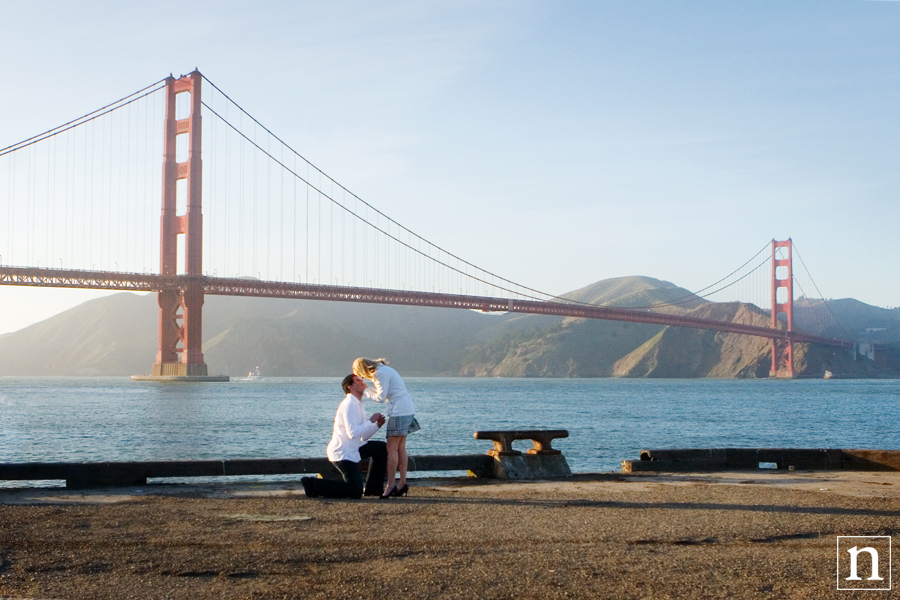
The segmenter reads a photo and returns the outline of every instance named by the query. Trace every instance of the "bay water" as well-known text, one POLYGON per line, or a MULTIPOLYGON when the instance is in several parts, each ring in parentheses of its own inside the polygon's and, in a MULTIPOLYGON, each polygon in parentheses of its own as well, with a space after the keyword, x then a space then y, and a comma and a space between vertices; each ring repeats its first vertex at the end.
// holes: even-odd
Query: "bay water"
MULTIPOLYGON (((474 430, 543 428, 569 430, 569 438, 554 441, 574 472, 616 471, 624 459, 637 460, 643 448, 775 447, 900 449, 900 380, 710 380, 406 378, 422 430, 408 437, 409 454, 466 454, 487 452, 493 443, 472 438, 474 430)), ((338 378, 265 378, 259 381, 199 384, 169 384, 131 381, 127 378, 34 378, 0 377, 0 462, 171 460, 324 456, 336 409, 343 396, 338 378)), ((62 482, 0 482, 0 486, 58 485, 62 482)), ((381 405, 366 401, 366 413, 376 412, 381 405)), ((515 448, 525 450, 532 442, 520 441, 515 448)))

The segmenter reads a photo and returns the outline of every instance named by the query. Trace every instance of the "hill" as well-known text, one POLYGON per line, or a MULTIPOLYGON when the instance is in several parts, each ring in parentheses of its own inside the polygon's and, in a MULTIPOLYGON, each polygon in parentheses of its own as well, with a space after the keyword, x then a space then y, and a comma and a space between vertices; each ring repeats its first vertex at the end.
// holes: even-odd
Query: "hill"
MULTIPOLYGON (((748 378, 767 377, 770 369, 771 359, 769 339, 726 333, 717 331, 672 327, 667 327, 639 348, 616 362, 612 375, 622 377, 689 377, 748 378)), ((754 306, 741 303, 728 303, 716 304, 708 303, 690 312, 690 316, 766 327, 769 316, 754 306)))
MULTIPOLYGON (((519 316, 517 329, 498 327, 489 341, 471 345, 459 374, 470 376, 528 377, 560 377, 753 378, 768 377, 771 366, 771 343, 768 339, 706 330, 578 319, 560 319, 539 324, 528 316, 519 316)), ((750 304, 708 302, 671 283, 646 277, 629 277, 601 281, 564 295, 567 299, 611 306, 646 307, 665 302, 673 304, 653 310, 769 327, 770 314, 750 304)), ((795 374, 800 377, 822 377, 826 369, 842 377, 900 376, 900 348, 878 350, 876 362, 854 359, 853 353, 832 348, 796 344, 795 349, 795 374)), ((900 343, 900 331, 896 329, 900 310, 881 309, 848 299, 828 303, 835 317, 859 339, 900 343)), ((823 325, 811 333, 831 337, 846 337, 840 328, 829 329, 823 325)))
MULTIPOLYGON (((505 317, 448 309, 234 297, 206 296, 204 308, 204 354, 211 373, 240 376, 257 366, 268 376, 344 375, 353 359, 361 355, 389 357, 403 365, 408 374, 455 375, 463 350, 485 330, 505 317)), ((127 375, 150 372, 157 352, 158 309, 155 295, 123 293, 92 300, 37 324, 0 337, 0 375, 127 375)))
POLYGON ((805 298, 800 298, 795 304, 795 320, 800 319, 812 333, 834 337, 849 337, 860 340, 869 340, 876 343, 900 343, 900 308, 889 309, 871 306, 854 299, 841 299, 828 301, 827 308, 823 308, 821 299, 807 302, 805 298), (819 314, 833 314, 834 319, 828 319, 824 322, 814 318, 804 318, 805 313, 812 310, 819 314))
POLYGON ((654 307, 656 312, 677 313, 685 313, 707 302, 692 293, 669 282, 642 276, 634 276, 603 280, 563 295, 562 298, 590 304, 630 308, 654 307), (654 306, 666 303, 662 308, 654 306))
POLYGON ((0 374, 32 376, 91 375, 127 375, 136 365, 144 365, 140 371, 148 371, 155 358, 158 333, 156 296, 122 293, 89 301, 50 318, 0 338, 0 374))

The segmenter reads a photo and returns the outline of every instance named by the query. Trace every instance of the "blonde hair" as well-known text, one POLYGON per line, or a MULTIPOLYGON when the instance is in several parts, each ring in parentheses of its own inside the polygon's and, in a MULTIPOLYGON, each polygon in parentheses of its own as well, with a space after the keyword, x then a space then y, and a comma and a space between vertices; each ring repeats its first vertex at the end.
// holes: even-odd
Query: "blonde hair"
POLYGON ((363 379, 372 379, 376 371, 379 364, 387 366, 388 362, 386 358, 372 359, 360 357, 353 362, 352 369, 354 374, 363 379))

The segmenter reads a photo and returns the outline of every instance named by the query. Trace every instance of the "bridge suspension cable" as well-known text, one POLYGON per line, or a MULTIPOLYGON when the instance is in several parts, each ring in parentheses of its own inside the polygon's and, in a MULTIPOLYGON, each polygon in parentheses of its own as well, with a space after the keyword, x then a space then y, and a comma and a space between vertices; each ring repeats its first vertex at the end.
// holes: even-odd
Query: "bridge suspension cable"
POLYGON ((801 291, 802 295, 795 303, 795 318, 798 322, 797 328, 812 333, 848 340, 852 339, 836 316, 827 300, 822 294, 803 260, 795 241, 792 249, 801 263, 803 278, 808 279, 811 285, 810 290, 814 289, 816 293, 815 298, 805 291, 799 275, 794 275, 794 282, 801 291))
POLYGON ((0 227, 0 264, 63 269, 103 270, 121 272, 155 272, 158 267, 158 239, 161 139, 159 132, 162 112, 158 101, 165 83, 159 81, 89 113, 0 150, 0 214, 5 217, 6 227, 0 227))
MULTIPOLYGON (((203 100, 204 108, 220 122, 293 178, 291 199, 294 206, 287 209, 288 217, 299 215, 295 182, 305 187, 303 212, 305 217, 306 267, 300 277, 308 282, 329 283, 355 281, 364 285, 368 279, 374 285, 373 270, 384 283, 383 273, 394 274, 388 283, 397 289, 407 289, 415 281, 424 292, 429 286, 446 292, 469 291, 461 281, 475 282, 481 289, 506 292, 518 298, 540 300, 560 299, 555 295, 522 285, 481 268, 434 244, 394 220, 332 178, 277 136, 208 79, 204 78, 227 102, 225 110, 213 107, 214 101, 203 100), (241 120, 230 119, 226 111, 232 105, 253 124, 252 132, 246 131, 241 120), (321 242, 324 236, 331 242, 337 237, 350 239, 338 244, 329 243, 327 250, 309 247, 310 243, 321 242), (370 234, 393 244, 396 248, 382 247, 369 238, 370 234), (339 268, 330 270, 324 278, 323 260, 330 265, 338 264, 339 268), (310 193, 316 201, 325 201, 329 207, 311 206, 310 193), (257 128, 267 136, 265 143, 257 140, 257 128), (315 218, 316 231, 309 232, 310 218, 315 218), (419 256, 421 262, 403 256, 402 252, 419 256), (271 139, 281 146, 277 151, 271 149, 271 139), (292 164, 283 157, 286 149, 292 164), (441 267, 452 274, 438 273, 441 267), (360 261, 354 257, 360 254, 364 255, 360 261), (334 232, 335 227, 340 228, 340 235, 334 232), (314 258, 310 275, 310 258, 314 258), (335 210, 340 213, 336 219, 335 210)), ((251 233, 257 234, 259 212, 270 207, 260 207, 257 202, 258 193, 254 187, 251 233)), ((255 264, 260 246, 251 239, 250 262, 255 264)), ((279 226, 284 224, 285 204, 279 203, 277 209, 279 226)), ((244 224, 242 220, 236 229, 243 247, 244 224)), ((271 218, 266 218, 266 238, 271 237, 271 218)), ((253 158, 254 182, 258 178, 257 161, 253 158)), ((268 181, 264 184, 266 196, 271 192, 272 183, 268 181)), ((225 239, 217 232, 214 236, 221 241, 225 239)), ((290 247, 296 248, 296 234, 290 247)), ((244 263, 245 258, 238 255, 237 260, 244 263)), ((271 179, 271 172, 267 168, 266 176, 271 179)), ((295 269, 291 276, 298 277, 295 269)), ((228 221, 228 214, 221 218, 228 221)))
POLYGON ((769 263, 771 256, 767 256, 753 268, 734 279, 731 278, 740 273, 745 267, 756 259, 771 246, 768 241, 757 253, 736 269, 712 284, 698 290, 671 300, 640 306, 633 306, 629 308, 640 309, 651 309, 680 306, 693 303, 700 299, 708 298, 716 294, 726 290, 753 275, 760 269, 769 263), (728 279, 732 279, 729 283, 711 290, 728 279))
MULTIPOLYGON (((415 264, 413 271, 427 271, 430 278, 435 274, 429 267, 442 268, 470 281, 490 287, 475 293, 491 297, 502 291, 521 299, 544 301, 550 300, 578 305, 586 303, 523 286, 479 267, 436 245, 400 224, 332 178, 290 146, 208 79, 203 79, 222 97, 222 103, 204 97, 203 107, 237 139, 237 144, 226 142, 224 163, 237 166, 240 182, 235 186, 216 174, 208 178, 216 190, 246 195, 244 179, 250 177, 255 183, 260 177, 256 153, 248 158, 241 149, 239 162, 228 156, 238 144, 247 144, 266 159, 266 182, 252 191, 252 210, 248 214, 245 206, 210 202, 205 205, 209 221, 218 224, 211 230, 209 255, 213 273, 287 280, 282 271, 274 277, 264 277, 256 262, 261 254, 267 256, 265 271, 270 272, 270 250, 257 242, 256 235, 271 240, 273 219, 263 214, 265 226, 261 228, 257 222, 261 212, 276 212, 277 237, 282 238, 286 212, 295 225, 291 239, 276 244, 279 248, 292 247, 294 256, 304 254, 301 269, 291 268, 291 280, 309 283, 355 283, 361 287, 374 287, 378 285, 370 274, 378 260, 355 260, 356 254, 380 250, 368 236, 380 236, 398 248, 421 257, 428 265, 415 264), (288 208, 283 201, 273 208, 259 202, 259 196, 272 197, 271 167, 273 163, 291 179, 288 208), (228 242, 229 234, 220 232, 219 223, 228 221, 238 214, 238 225, 230 228, 240 250, 236 255, 228 242), (337 238, 343 238, 348 225, 343 217, 351 219, 350 243, 331 243, 337 238), (245 174, 246 162, 252 163, 253 174, 245 174), (237 112, 237 119, 228 114, 233 107, 237 112), (249 275, 245 266, 232 268, 250 262, 249 275), (248 227, 253 239, 245 240, 248 227), (320 248, 324 238, 328 250, 320 248), (223 260, 222 255, 231 255, 231 260, 223 260), (298 245, 299 232, 304 234, 298 245), (298 199, 297 186, 302 189, 298 199)), ((722 292, 761 270, 770 262, 768 255, 747 273, 740 272, 770 247, 768 243, 736 270, 696 293, 659 303, 629 308, 652 310, 683 305, 722 292)), ((469 288, 435 285, 433 279, 419 280, 418 291, 442 291, 446 293, 473 293, 469 288)), ((397 261, 400 271, 401 253, 384 247, 381 252, 397 261)), ((395 279, 386 286, 396 289, 413 289, 408 282, 400 283, 395 279)), ((284 179, 278 179, 276 196, 284 196, 284 179)), ((280 255, 272 259, 283 265, 284 258, 280 255)), ((220 170, 222 162, 217 158, 212 161, 220 170)), ((220 137, 215 125, 210 136, 220 137)), ((210 145, 221 151, 221 141, 210 145)), ((759 298, 767 298, 766 294, 758 293, 759 298)))
POLYGON ((0 149, 0 157, 43 141, 105 115, 163 89, 164 80, 160 80, 116 101, 80 117, 27 139, 0 149))

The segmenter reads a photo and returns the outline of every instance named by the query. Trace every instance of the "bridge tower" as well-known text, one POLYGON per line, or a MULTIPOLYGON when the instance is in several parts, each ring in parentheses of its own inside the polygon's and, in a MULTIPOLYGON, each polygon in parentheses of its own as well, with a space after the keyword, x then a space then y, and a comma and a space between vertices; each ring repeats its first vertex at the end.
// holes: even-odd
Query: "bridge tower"
POLYGON ((176 288, 158 292, 159 318, 159 346, 152 377, 174 377, 205 378, 209 373, 201 350, 202 312, 204 293, 202 280, 202 212, 201 111, 201 74, 197 70, 176 80, 171 74, 166 80, 165 90, 166 94, 161 229, 160 275, 174 277, 178 275, 178 256, 179 236, 184 235, 184 277, 181 284, 176 288), (176 96, 182 93, 190 93, 190 115, 181 119, 176 119, 176 96), (189 136, 187 160, 179 163, 176 158, 177 139, 180 134, 189 136), (178 216, 177 191, 179 180, 186 180, 186 212, 178 216))
MULTIPOLYGON (((788 332, 793 332, 793 298, 792 259, 792 242, 790 238, 785 241, 772 240, 772 305, 771 328, 776 329, 784 329, 788 332)), ((772 338, 772 364, 769 377, 793 378, 793 349, 790 334, 784 338, 778 339, 772 338)))

